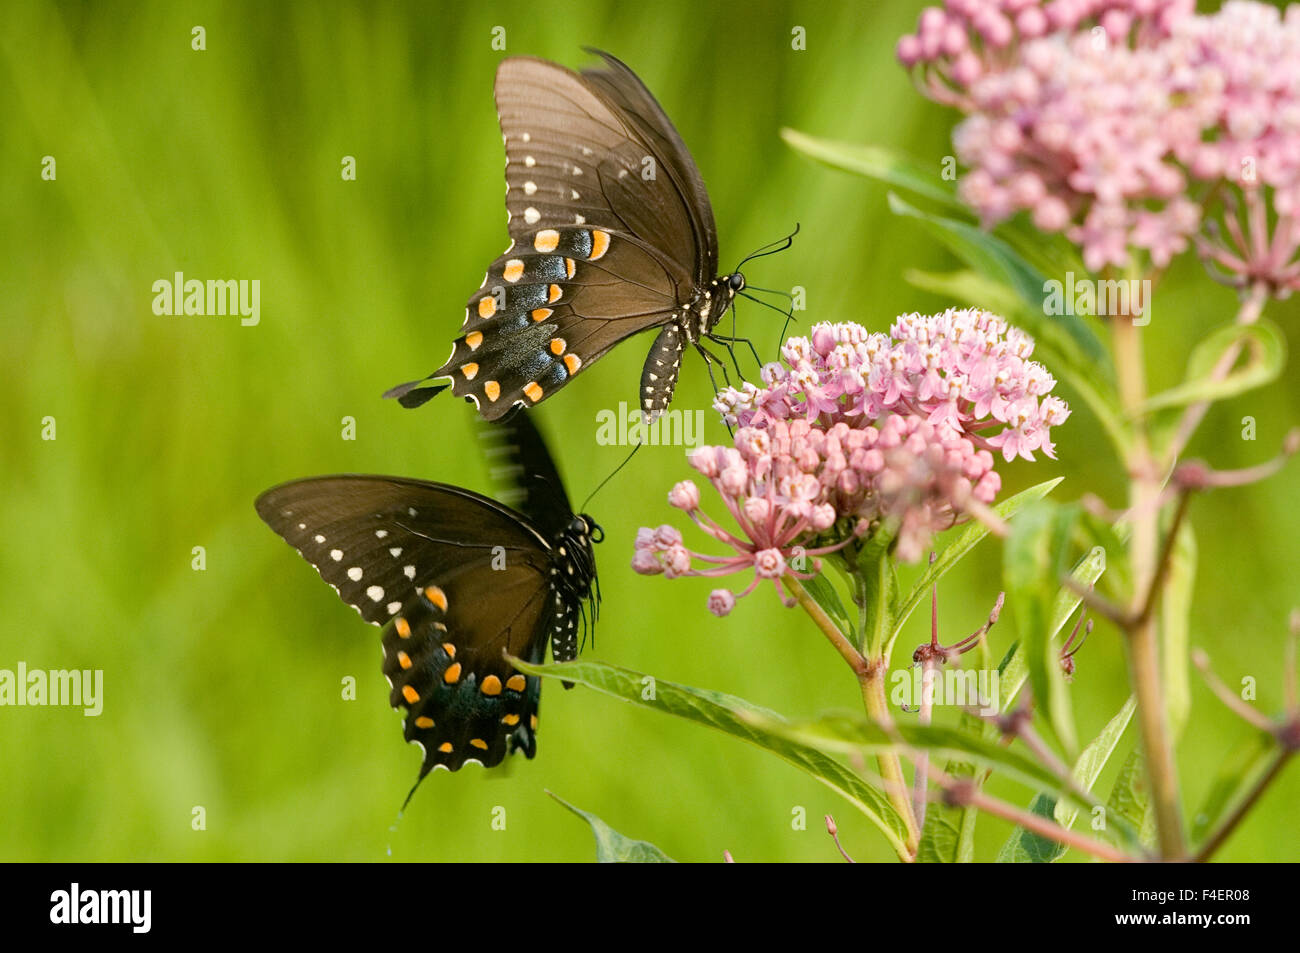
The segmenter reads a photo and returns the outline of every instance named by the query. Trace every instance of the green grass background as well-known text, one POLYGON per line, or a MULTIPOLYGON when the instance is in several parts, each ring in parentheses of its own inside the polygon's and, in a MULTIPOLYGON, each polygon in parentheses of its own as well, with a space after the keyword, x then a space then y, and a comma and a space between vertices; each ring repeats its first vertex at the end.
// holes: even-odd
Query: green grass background
MULTIPOLYGON (((908 287, 901 273, 956 266, 915 224, 889 216, 882 187, 811 164, 779 141, 780 127, 899 148, 939 168, 953 115, 917 96, 891 56, 896 37, 916 21, 913 3, 496 2, 491 4, 11 3, 0 10, 0 535, 0 667, 104 669, 105 713, 89 719, 76 709, 0 708, 0 860, 587 860, 594 852, 585 826, 542 793, 547 788, 681 860, 834 860, 820 817, 832 811, 857 859, 889 859, 883 839, 832 793, 771 756, 723 735, 581 690, 545 690, 539 756, 498 771, 432 775, 394 827, 419 759, 387 704, 377 637, 254 515, 257 492, 287 478, 341 471, 398 473, 487 488, 470 409, 444 397, 415 413, 378 399, 382 390, 440 364, 486 266, 505 246, 501 144, 492 102, 492 27, 505 26, 509 51, 584 66, 590 44, 628 60, 672 115, 710 186, 726 265, 802 223, 794 248, 748 269, 755 285, 807 288, 807 320, 854 320, 882 330, 898 312, 939 310, 952 303, 908 287), (262 324, 242 328, 236 318, 154 316, 151 283, 179 270, 194 278, 260 278, 262 324), (357 157, 357 181, 340 179, 342 156, 357 157), (57 181, 40 179, 42 156, 57 158, 57 181), (792 27, 807 28, 807 51, 791 50, 792 27), (192 26, 205 26, 207 51, 191 50, 192 26), (207 571, 191 570, 193 546, 207 548, 207 571), (44 416, 57 418, 57 441, 40 439, 44 416), (341 700, 343 677, 357 678, 358 700, 341 700), (356 417, 357 440, 341 440, 342 417, 356 417), (193 806, 206 808, 206 831, 191 829, 193 806), (491 828, 495 807, 505 808, 506 830, 491 828)), ((723 621, 706 614, 707 581, 635 577, 628 567, 636 528, 674 519, 664 494, 688 472, 680 449, 647 448, 590 506, 608 533, 598 553, 605 600, 594 656, 672 680, 734 693, 794 716, 857 705, 856 685, 810 623, 763 591, 723 621)), ((1297 593, 1297 469, 1269 482, 1195 501, 1201 561, 1192 633, 1230 683, 1254 675, 1263 709, 1279 709, 1282 633, 1297 593)), ((649 338, 620 347, 537 412, 578 501, 627 451, 595 444, 595 411, 632 399, 649 338)), ((1191 346, 1232 315, 1235 298, 1183 259, 1156 291, 1156 319, 1144 334, 1154 384, 1176 383, 1191 346)), ((1294 375, 1214 410, 1192 449, 1226 468, 1264 460, 1300 417, 1300 378, 1294 375), (1258 441, 1241 440, 1242 416, 1256 417, 1258 441)), ((1060 461, 1005 467, 1008 492, 1060 474, 1062 500, 1091 491, 1118 504, 1124 483, 1096 423, 1080 403, 1059 436, 1060 461)), ((1190 811, 1245 730, 1196 681, 1193 716, 1178 754, 1190 811)), ((1300 771, 1288 772, 1221 856, 1282 861, 1300 858, 1300 771)), ((1116 633, 1102 625, 1079 657, 1073 696, 1087 738, 1124 702, 1127 681, 1116 633)), ((941 588, 941 619, 949 642, 977 627, 998 587, 999 549, 987 542, 941 588)), ((707 408, 711 395, 702 363, 688 356, 676 406, 707 408)), ((749 306, 739 318, 768 356, 776 349, 780 318, 749 306)), ((1010 829, 982 818, 978 856, 990 859, 1010 829)), ((1293 303, 1268 307, 1300 351, 1300 315, 1293 303)), ((925 633, 920 612, 895 653, 902 662, 925 633)), ((993 631, 999 653, 1014 636, 1009 622, 993 631)), ((1026 791, 994 786, 1024 804, 1026 791)))

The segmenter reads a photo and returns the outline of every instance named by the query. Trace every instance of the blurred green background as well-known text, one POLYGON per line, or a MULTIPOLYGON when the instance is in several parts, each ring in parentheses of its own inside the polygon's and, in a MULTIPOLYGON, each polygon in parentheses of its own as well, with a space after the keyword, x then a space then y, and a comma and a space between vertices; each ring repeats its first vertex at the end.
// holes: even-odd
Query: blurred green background
MULTIPOLYGON (((586 827, 544 795, 546 788, 682 860, 835 860, 820 817, 831 811, 857 860, 892 858, 882 838, 831 792, 777 759, 724 735, 582 690, 546 688, 537 760, 430 776, 399 823, 395 819, 420 761, 386 702, 377 631, 361 622, 253 512, 256 493, 287 478, 341 471, 394 473, 488 488, 470 409, 445 397, 414 413, 378 398, 383 389, 438 366, 488 263, 506 246, 502 152, 492 100, 493 70, 505 54, 534 54, 580 68, 585 44, 607 48, 635 68, 677 124, 710 187, 726 265, 802 223, 794 248, 747 269, 755 285, 807 288, 807 320, 855 320, 883 330, 898 312, 940 310, 952 303, 908 287, 902 272, 956 267, 915 225, 889 216, 881 187, 815 165, 781 144, 779 128, 895 147, 939 167, 953 115, 915 95, 891 51, 920 8, 910 3, 497 2, 490 4, 14 3, 0 10, 0 451, 5 479, 0 501, 0 668, 96 668, 106 673, 103 715, 58 708, 0 708, 0 860, 590 860, 594 849, 586 827), (236 317, 155 317, 151 284, 178 271, 191 277, 261 279, 261 325, 243 328, 236 317), (340 178, 342 156, 356 156, 357 181, 340 178), (506 27, 507 53, 491 49, 493 27, 506 27), (56 157, 57 180, 41 180, 43 156, 56 157), (191 569, 192 547, 206 547, 206 571, 191 569), (193 26, 206 28, 206 51, 191 50, 193 26), (340 698, 345 676, 357 679, 358 700, 340 698), (341 440, 343 417, 356 418, 356 441, 341 440), (57 440, 41 440, 44 417, 57 419, 57 440), (807 50, 791 49, 793 27, 806 28, 807 50), (206 808, 206 830, 191 829, 194 806, 206 808), (506 808, 506 830, 492 829, 493 808, 506 808)), ((605 601, 594 656, 670 680, 730 692, 793 716, 858 705, 856 684, 809 622, 762 591, 722 621, 705 612, 708 581, 635 577, 628 567, 636 528, 674 519, 664 493, 689 471, 679 448, 647 448, 589 507, 608 532, 598 552, 605 601)), ((1296 601, 1300 530, 1295 466, 1273 481, 1195 501, 1201 563, 1192 634, 1228 681, 1257 677, 1261 707, 1277 711, 1285 616, 1296 601)), ((632 399, 649 337, 622 346, 537 411, 577 502, 627 453, 595 442, 595 411, 632 399)), ((1234 313, 1234 298, 1185 258, 1160 285, 1146 341, 1155 386, 1176 382, 1192 345, 1234 313)), ((1224 467, 1260 462, 1300 420, 1300 377, 1294 375, 1213 411, 1192 449, 1224 467), (1256 417, 1258 441, 1241 440, 1243 416, 1256 417)), ((1060 460, 1004 468, 1008 493, 1059 473, 1063 500, 1091 491, 1118 505, 1124 484, 1096 423, 1081 404, 1059 435, 1060 460)), ((1300 858, 1300 771, 1289 771, 1221 854, 1224 860, 1300 858)), ((1190 813, 1244 730, 1196 681, 1192 719, 1179 754, 1190 813)), ((1116 633, 1102 625, 1079 656, 1074 691, 1083 736, 1090 737, 1123 703, 1127 683, 1116 633)), ((999 549, 987 542, 940 589, 945 642, 974 630, 998 587, 999 549)), ((702 363, 688 355, 676 407, 707 408, 712 397, 702 363)), ((742 305, 742 327, 770 358, 781 330, 777 315, 742 305)), ((1267 308, 1300 352, 1300 316, 1294 303, 1267 308)), ((1009 828, 982 817, 979 856, 992 859, 1009 828)), ((920 612, 895 653, 900 663, 926 634, 920 612)), ((999 654, 1014 635, 1005 623, 992 636, 999 654)), ((996 783, 993 790, 1026 804, 1028 792, 996 783)), ((709 420, 709 441, 726 441, 726 430, 709 420)))

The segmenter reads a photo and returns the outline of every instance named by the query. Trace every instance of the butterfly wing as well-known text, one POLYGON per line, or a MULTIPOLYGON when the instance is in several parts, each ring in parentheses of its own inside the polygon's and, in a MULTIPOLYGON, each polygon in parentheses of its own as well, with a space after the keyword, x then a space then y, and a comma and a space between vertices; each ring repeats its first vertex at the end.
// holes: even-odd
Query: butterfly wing
POLYGON ((717 276, 718 254, 716 226, 706 186, 686 145, 655 97, 627 65, 606 51, 584 48, 606 60, 606 67, 583 70, 581 74, 585 81, 608 101, 616 104, 622 116, 634 122, 643 139, 654 145, 656 155, 673 171, 673 182, 682 197, 691 222, 694 243, 692 249, 695 283, 702 286, 717 276))
POLYGON ((471 758, 491 767, 503 758, 508 747, 534 752, 539 683, 511 668, 502 653, 540 661, 555 624, 565 624, 566 602, 555 597, 549 544, 525 518, 494 501, 458 487, 396 477, 336 476, 295 481, 265 492, 255 503, 260 516, 301 554, 369 623, 386 626, 384 672, 392 684, 392 705, 406 709, 405 737, 420 743, 425 751, 421 777, 438 764, 454 770, 471 758))

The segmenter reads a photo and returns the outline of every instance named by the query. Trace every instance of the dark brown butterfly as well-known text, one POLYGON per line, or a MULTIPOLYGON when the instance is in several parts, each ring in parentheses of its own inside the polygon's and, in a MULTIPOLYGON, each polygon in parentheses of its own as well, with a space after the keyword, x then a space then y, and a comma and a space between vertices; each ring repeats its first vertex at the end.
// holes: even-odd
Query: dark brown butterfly
POLYGON ((685 348, 692 344, 709 360, 702 338, 729 345, 739 339, 716 336, 713 329, 746 284, 741 272, 719 277, 716 227, 705 185, 683 141, 651 93, 622 61, 602 52, 606 65, 578 73, 542 59, 519 57, 505 59, 496 72, 495 97, 506 149, 507 209, 511 247, 492 264, 480 290, 469 300, 465 322, 448 361, 426 378, 400 385, 384 395, 416 407, 449 385, 420 386, 424 381, 450 377, 453 394, 471 399, 483 417, 495 420, 517 405, 530 407, 553 395, 574 376, 624 339, 646 329, 659 328, 641 376, 640 407, 654 416, 670 404, 685 348))
POLYGON ((492 451, 495 466, 510 477, 519 509, 457 486, 397 477, 340 475, 302 479, 265 491, 256 502, 257 512, 272 529, 290 543, 364 619, 383 628, 383 671, 391 686, 390 704, 405 711, 404 736, 424 750, 420 779, 436 766, 456 770, 471 759, 491 767, 515 749, 534 756, 541 679, 518 672, 505 656, 542 662, 549 641, 556 662, 577 657, 579 621, 595 618, 599 598, 592 544, 604 538, 599 526, 587 515, 574 515, 545 444, 526 414, 519 413, 491 430, 506 439, 492 451))

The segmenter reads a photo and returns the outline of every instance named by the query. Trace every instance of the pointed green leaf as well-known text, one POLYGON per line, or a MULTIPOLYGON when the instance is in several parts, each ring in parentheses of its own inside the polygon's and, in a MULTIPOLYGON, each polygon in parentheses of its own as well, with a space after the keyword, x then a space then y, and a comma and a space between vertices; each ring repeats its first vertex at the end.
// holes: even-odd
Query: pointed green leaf
MULTIPOLYGON (((1130 697, 1094 740, 1084 749, 1072 770, 1072 777, 1082 790, 1091 791, 1104 767, 1125 732, 1136 706, 1135 698, 1130 697)), ((998 862, 1054 862, 1064 856, 1067 850, 1065 846, 1023 828, 1017 828, 1004 845, 998 856, 998 862)), ((1065 828, 1071 828, 1078 814, 1077 804, 1041 794, 1030 803, 1030 811, 1052 819, 1065 828)))
POLYGON ((581 684, 608 695, 718 729, 775 754, 817 779, 857 807, 882 833, 900 856, 907 853, 906 843, 908 834, 903 820, 883 793, 865 782, 841 762, 814 748, 782 737, 759 724, 782 724, 781 716, 734 696, 679 685, 606 663, 584 660, 560 664, 534 665, 512 657, 511 661, 520 671, 581 684))
POLYGON ((588 822, 595 838, 597 850, 597 862, 605 863, 676 863, 656 846, 646 841, 628 838, 611 827, 598 816, 580 809, 551 792, 546 792, 561 805, 588 822))
POLYGON ((938 168, 928 169, 919 162, 878 146, 847 143, 814 137, 792 129, 781 129, 781 137, 792 147, 810 157, 832 167, 857 174, 907 190, 917 195, 937 201, 953 209, 962 208, 952 190, 942 184, 938 168))
POLYGON ((1262 319, 1252 325, 1232 325, 1219 329, 1197 345, 1190 357, 1185 382, 1180 385, 1151 397, 1140 410, 1144 413, 1163 408, 1224 399, 1267 384, 1277 378, 1285 364, 1286 352, 1285 338, 1272 322, 1262 319), (1219 379, 1215 379, 1212 372, 1219 359, 1232 347, 1245 344, 1246 362, 1219 379))
POLYGON ((1053 611, 1061 590, 1060 579, 1066 575, 1069 546, 1080 512, 1077 505, 1062 506, 1041 500, 1026 508, 1010 525, 1010 532, 1004 546, 1004 586, 1024 651, 1024 656, 1035 700, 1067 753, 1072 755, 1077 749, 1070 700, 1052 633, 1053 611))
MULTIPOLYGON (((929 863, 968 863, 974 861, 974 838, 978 812, 973 806, 949 804, 941 800, 929 804, 926 809, 925 820, 918 848, 917 861, 929 863)), ((960 721, 963 731, 980 735, 988 740, 994 740, 997 732, 995 727, 967 712, 963 712, 960 721)), ((970 762, 953 759, 945 765, 944 772, 953 777, 976 777, 978 771, 970 762)), ((982 768, 978 775, 983 776, 982 768)))
POLYGON ((893 533, 882 527, 860 547, 856 555, 856 575, 859 585, 856 596, 862 610, 864 630, 862 637, 869 657, 880 657, 886 640, 893 631, 897 593, 896 563, 890 554, 893 541, 893 533))
POLYGON ((857 628, 844 605, 834 584, 823 572, 814 577, 801 582, 803 587, 817 604, 827 613, 841 631, 846 634, 855 645, 860 645, 857 628))
POLYGON ((1138 831, 1141 845, 1152 850, 1156 845, 1156 831, 1154 815, 1149 793, 1141 749, 1137 747, 1132 751, 1121 768, 1107 802, 1107 808, 1111 817, 1122 818, 1126 824, 1138 831))
POLYGON ((1201 807, 1192 819, 1191 836, 1192 843, 1199 843, 1206 839, 1218 824, 1249 790, 1275 754, 1276 740, 1265 731, 1253 730, 1243 743, 1233 747, 1223 760, 1201 807))
POLYGON ((755 712, 744 715, 747 721, 766 732, 828 752, 848 754, 861 751, 873 755, 906 747, 925 750, 933 756, 946 757, 968 761, 980 767, 997 769, 1032 789, 1058 791, 1062 784, 1051 772, 1016 749, 1005 747, 996 740, 946 725, 923 725, 911 722, 900 722, 887 729, 862 715, 845 713, 829 713, 813 719, 799 721, 773 720, 770 714, 755 712))

